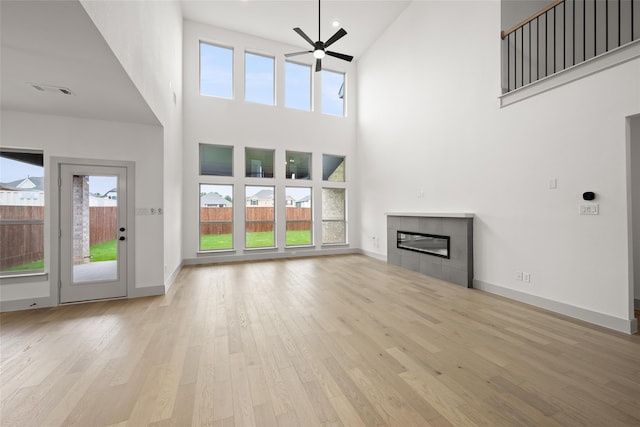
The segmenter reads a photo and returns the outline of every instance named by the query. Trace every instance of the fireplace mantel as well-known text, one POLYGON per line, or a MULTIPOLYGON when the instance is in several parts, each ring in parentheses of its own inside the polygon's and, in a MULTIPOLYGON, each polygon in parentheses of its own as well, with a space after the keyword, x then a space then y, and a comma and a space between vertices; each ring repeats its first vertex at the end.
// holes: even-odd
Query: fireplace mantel
POLYGON ((472 287, 473 279, 473 213, 415 212, 387 212, 387 259, 388 263, 396 265, 466 287, 472 287), (438 257, 428 253, 421 253, 398 246, 398 236, 404 233, 415 233, 433 237, 439 237, 448 239, 450 247, 448 250, 449 258, 438 257))
POLYGON ((474 213, 454 213, 432 212, 388 212, 384 214, 387 216, 422 217, 445 218, 474 218, 474 213))

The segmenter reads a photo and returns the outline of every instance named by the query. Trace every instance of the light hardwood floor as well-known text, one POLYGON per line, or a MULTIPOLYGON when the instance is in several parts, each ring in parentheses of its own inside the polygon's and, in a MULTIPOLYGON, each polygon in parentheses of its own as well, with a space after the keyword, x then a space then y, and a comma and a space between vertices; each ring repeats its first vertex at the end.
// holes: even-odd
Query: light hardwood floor
POLYGON ((1 314, 1 426, 161 426, 424 426, 640 426, 640 336, 625 336, 475 290, 465 289, 359 255, 186 267, 167 296, 93 303, 1 314))

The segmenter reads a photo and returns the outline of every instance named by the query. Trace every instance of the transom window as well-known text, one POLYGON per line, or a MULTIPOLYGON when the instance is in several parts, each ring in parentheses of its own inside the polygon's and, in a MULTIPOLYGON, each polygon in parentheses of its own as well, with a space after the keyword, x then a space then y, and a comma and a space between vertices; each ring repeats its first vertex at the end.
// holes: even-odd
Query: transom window
POLYGON ((345 80, 345 74, 326 70, 321 70, 322 84, 322 113, 331 115, 344 116, 345 80))
POLYGON ((245 55, 245 100, 251 102, 269 105, 274 105, 274 89, 275 61, 272 57, 246 52, 245 55))
POLYGON ((200 42, 200 94, 217 97, 231 99, 233 98, 233 49, 203 42, 200 42))
POLYGON ((311 66, 285 61, 285 107, 295 109, 307 111, 311 111, 311 66))

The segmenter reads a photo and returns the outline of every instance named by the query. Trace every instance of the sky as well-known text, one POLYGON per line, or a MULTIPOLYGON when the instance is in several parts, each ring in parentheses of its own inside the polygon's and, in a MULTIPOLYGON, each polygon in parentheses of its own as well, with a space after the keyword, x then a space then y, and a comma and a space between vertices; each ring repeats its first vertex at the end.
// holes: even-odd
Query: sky
MULTIPOLYGON (((233 189, 233 185, 219 185, 201 184, 200 191, 204 193, 216 192, 224 197, 228 196, 233 199, 232 193, 233 189)), ((286 195, 293 197, 295 200, 299 200, 304 197, 310 194, 311 189, 308 187, 286 187, 286 195)), ((274 186, 247 186, 246 197, 252 196, 262 190, 273 190, 274 186)))
MULTIPOLYGON (((6 183, 24 179, 28 177, 44 177, 45 173, 44 168, 2 157, 0 157, 0 183, 6 183)), ((89 191, 93 194, 98 193, 102 195, 113 188, 117 187, 117 181, 115 176, 108 177, 104 176, 91 176, 89 180, 89 191)))
MULTIPOLYGON (((200 94, 205 95, 233 99, 233 49, 202 43, 200 47, 201 60, 200 73, 200 94)), ((245 57, 245 101, 270 105, 274 105, 274 58, 246 52, 245 57)), ((311 111, 311 96, 312 66, 285 61, 285 107, 311 111)), ((321 105, 322 113, 340 116, 344 116, 344 101, 338 94, 344 82, 344 74, 323 69, 320 74, 322 89, 322 98, 321 105)))

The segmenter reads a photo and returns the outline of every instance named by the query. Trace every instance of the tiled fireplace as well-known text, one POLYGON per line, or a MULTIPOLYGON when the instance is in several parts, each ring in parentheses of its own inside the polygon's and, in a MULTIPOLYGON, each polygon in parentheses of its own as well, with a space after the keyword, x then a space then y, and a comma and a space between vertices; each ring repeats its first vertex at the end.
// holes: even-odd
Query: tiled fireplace
POLYGON ((472 287, 473 277, 473 214, 467 213, 387 213, 387 259, 389 263, 396 265, 466 287, 472 287))

